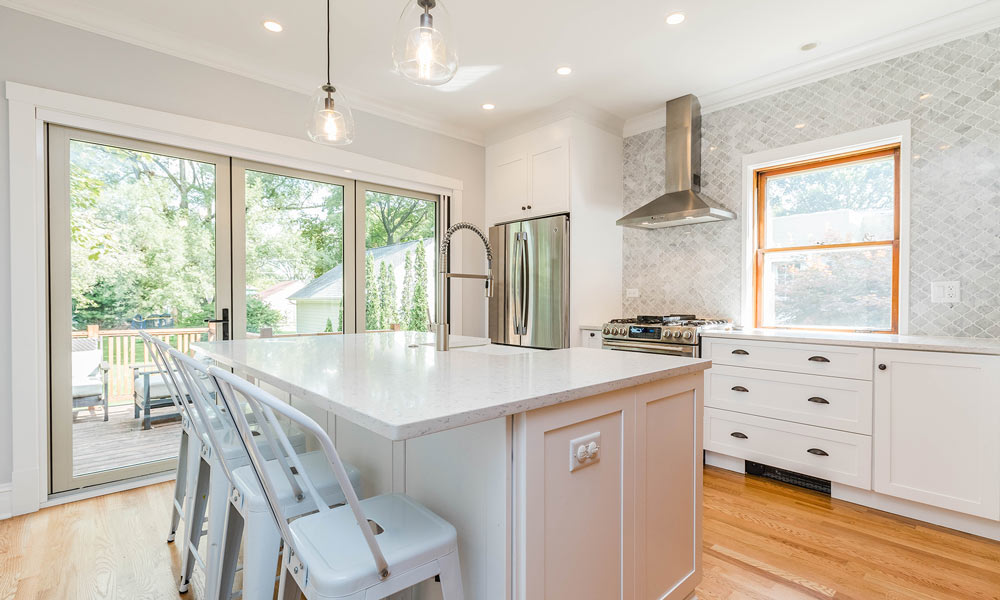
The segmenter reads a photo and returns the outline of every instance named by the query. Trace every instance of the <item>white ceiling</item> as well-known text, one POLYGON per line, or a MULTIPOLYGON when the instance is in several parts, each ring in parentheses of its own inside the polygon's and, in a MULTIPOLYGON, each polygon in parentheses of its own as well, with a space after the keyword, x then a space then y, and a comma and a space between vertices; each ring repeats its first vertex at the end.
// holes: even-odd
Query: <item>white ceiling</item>
MULTIPOLYGON (((441 88, 421 88, 405 82, 392 72, 391 39, 403 0, 333 0, 334 83, 347 92, 357 108, 408 121, 478 142, 547 106, 573 98, 608 112, 621 122, 658 110, 666 99, 693 92, 710 108, 812 77, 960 33, 1000 25, 1000 0, 636 0, 599 2, 595 0, 445 0, 458 34, 461 69, 453 82, 441 88), (688 19, 678 27, 664 24, 665 14, 682 10, 688 19), (573 75, 559 78, 553 71, 559 65, 573 66, 573 75), (818 42, 818 48, 808 53, 798 50, 806 42, 818 42), (488 101, 497 109, 486 113, 479 106, 488 101)), ((324 81, 324 0, 172 0, 166 3, 119 0, 0 0, 1 4, 202 63, 305 92, 324 81), (285 26, 282 34, 267 33, 260 24, 265 19, 275 19, 285 26)))

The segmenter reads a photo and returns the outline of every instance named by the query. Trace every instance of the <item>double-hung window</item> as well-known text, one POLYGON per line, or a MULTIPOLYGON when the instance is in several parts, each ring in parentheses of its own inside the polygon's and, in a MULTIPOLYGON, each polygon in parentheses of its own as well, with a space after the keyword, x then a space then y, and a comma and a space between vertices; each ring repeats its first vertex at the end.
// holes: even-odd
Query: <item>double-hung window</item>
POLYGON ((897 333, 899 320, 900 192, 899 145, 894 145, 804 162, 769 167, 755 171, 756 227, 754 265, 754 318, 756 327, 886 332, 897 333))

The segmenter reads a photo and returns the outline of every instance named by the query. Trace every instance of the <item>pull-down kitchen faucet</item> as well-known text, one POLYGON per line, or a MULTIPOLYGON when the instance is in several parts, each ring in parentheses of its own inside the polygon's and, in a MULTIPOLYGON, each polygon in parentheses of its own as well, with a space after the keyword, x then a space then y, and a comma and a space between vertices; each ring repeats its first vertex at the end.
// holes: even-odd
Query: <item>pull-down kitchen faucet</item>
POLYGON ((434 327, 436 335, 436 350, 441 351, 449 351, 449 345, 448 336, 449 332, 448 313, 446 304, 449 278, 485 279, 485 295, 488 299, 493 296, 492 273, 492 266, 493 254, 486 235, 473 224, 466 222, 459 222, 448 228, 443 237, 438 261, 439 267, 438 290, 438 317, 434 327), (458 231, 466 228, 478 235, 484 245, 487 259, 487 275, 452 273, 448 273, 447 259, 452 236, 458 231))

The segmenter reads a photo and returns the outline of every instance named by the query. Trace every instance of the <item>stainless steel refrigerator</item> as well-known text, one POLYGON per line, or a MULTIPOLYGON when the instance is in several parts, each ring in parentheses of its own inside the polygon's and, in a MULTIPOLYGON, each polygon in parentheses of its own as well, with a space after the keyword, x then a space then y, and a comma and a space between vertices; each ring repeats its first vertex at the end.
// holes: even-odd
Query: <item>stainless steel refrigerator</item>
POLYGON ((489 334, 493 343, 548 349, 569 348, 569 215, 552 216, 494 226, 489 229, 489 241, 495 257, 492 267, 495 289, 489 305, 489 334))

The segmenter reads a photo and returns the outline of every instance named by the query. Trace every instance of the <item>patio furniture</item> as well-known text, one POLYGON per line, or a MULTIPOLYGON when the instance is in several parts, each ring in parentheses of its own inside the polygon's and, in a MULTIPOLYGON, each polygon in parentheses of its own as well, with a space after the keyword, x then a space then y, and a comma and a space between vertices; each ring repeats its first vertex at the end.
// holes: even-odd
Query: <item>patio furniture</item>
MULTIPOLYGON (((155 364, 149 363, 129 365, 133 372, 134 386, 134 418, 143 418, 142 429, 149 430, 154 422, 176 419, 180 417, 180 412, 172 412, 151 416, 151 409, 167 407, 175 405, 171 391, 164 379, 162 374, 155 364)), ((153 352, 152 347, 148 351, 153 352)))
POLYGON ((108 373, 111 366, 104 360, 103 349, 100 338, 74 338, 71 344, 71 377, 73 408, 74 413, 80 410, 103 406, 104 416, 104 422, 109 420, 108 393, 109 378, 108 373))

